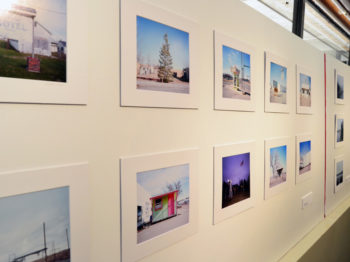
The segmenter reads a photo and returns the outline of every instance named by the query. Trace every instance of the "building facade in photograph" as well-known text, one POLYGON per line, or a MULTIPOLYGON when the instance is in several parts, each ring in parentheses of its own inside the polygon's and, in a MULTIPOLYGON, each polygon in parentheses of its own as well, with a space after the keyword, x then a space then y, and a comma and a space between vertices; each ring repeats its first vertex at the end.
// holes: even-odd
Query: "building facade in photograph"
POLYGON ((170 192, 161 195, 155 196, 151 198, 152 204, 152 222, 158 222, 160 221, 177 215, 177 204, 178 190, 170 192))
POLYGON ((152 204, 151 199, 150 201, 151 196, 143 187, 138 184, 137 199, 137 213, 138 211, 137 218, 137 222, 138 228, 142 228, 145 224, 147 224, 151 222, 152 210, 152 204))
POLYGON ((302 83, 301 90, 301 94, 308 95, 312 94, 311 93, 311 89, 308 83, 302 83))
POLYGON ((45 27, 46 26, 35 20, 37 12, 34 8, 27 7, 19 5, 13 5, 11 10, 4 12, 0 13, 0 39, 7 41, 11 47, 19 52, 31 54, 33 47, 34 42, 34 54, 46 56, 51 56, 52 46, 55 42, 52 37, 52 33, 45 27), (34 38, 33 35, 33 28, 34 30, 34 38))

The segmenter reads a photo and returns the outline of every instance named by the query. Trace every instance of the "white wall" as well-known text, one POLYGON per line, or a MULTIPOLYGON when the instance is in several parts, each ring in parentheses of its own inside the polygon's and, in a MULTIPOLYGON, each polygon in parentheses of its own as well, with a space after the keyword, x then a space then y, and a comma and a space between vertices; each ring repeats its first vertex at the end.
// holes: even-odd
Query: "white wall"
POLYGON ((350 164, 348 160, 350 152, 349 143, 350 139, 349 118, 350 107, 349 103, 350 99, 349 96, 350 91, 349 87, 350 79, 350 70, 349 66, 338 61, 334 58, 327 56, 327 61, 326 65, 327 73, 327 90, 326 88, 327 96, 327 175, 326 188, 327 192, 326 209, 327 214, 333 210, 340 202, 350 195, 350 184, 344 179, 350 175, 350 164), (344 181, 343 186, 340 190, 335 193, 334 190, 335 185, 334 176, 334 158, 340 155, 344 155, 344 170, 343 177, 344 181), (335 115, 340 113, 344 113, 344 145, 338 148, 335 148, 334 139, 335 141, 335 115), (345 104, 341 105, 335 104, 334 100, 335 96, 335 75, 334 70, 336 69, 344 78, 344 96, 345 104))
MULTIPOLYGON (((194 147, 199 147, 199 209, 198 234, 143 259, 145 261, 276 261, 323 218, 324 136, 324 113, 323 54, 237 0, 205 1, 193 1, 149 0, 154 4, 195 20, 200 26, 200 64, 200 106, 197 110, 136 108, 119 107, 120 70, 119 61, 119 1, 111 0, 89 1, 89 87, 89 100, 86 106, 0 104, 1 129, 0 171, 82 161, 88 160, 90 164, 91 203, 91 261, 120 261, 120 202, 119 157, 194 147), (259 188, 256 207, 214 226, 212 225, 213 209, 213 145, 255 139, 258 147, 256 158, 259 188), (253 112, 213 111, 213 33, 215 29, 255 46, 257 53, 255 66, 257 70, 257 111, 253 112), (295 105, 291 114, 264 113, 264 53, 265 49, 288 59, 294 64, 299 63, 314 70, 313 93, 314 115, 295 115, 295 105), (295 186, 267 201, 263 201, 264 179, 264 139, 279 136, 292 136, 305 132, 313 133, 312 150, 313 178, 295 186), (311 190, 313 194, 313 204, 302 212, 300 198, 311 190)), ((292 105, 296 104, 295 77, 292 82, 292 105)), ((295 168, 293 154, 293 173, 295 168)))

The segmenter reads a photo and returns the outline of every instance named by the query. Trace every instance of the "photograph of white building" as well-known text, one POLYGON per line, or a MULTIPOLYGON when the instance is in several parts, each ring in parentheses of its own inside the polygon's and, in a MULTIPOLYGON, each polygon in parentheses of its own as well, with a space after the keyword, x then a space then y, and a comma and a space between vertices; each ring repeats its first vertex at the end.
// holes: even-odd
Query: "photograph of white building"
POLYGON ((66 52, 67 48, 66 37, 66 0, 10 0, 8 5, 0 5, 0 57, 1 63, 0 72, 0 76, 4 77, 8 77, 32 79, 66 82, 66 52), (36 73, 29 73, 27 61, 28 57, 36 58, 40 63, 40 70, 36 73))

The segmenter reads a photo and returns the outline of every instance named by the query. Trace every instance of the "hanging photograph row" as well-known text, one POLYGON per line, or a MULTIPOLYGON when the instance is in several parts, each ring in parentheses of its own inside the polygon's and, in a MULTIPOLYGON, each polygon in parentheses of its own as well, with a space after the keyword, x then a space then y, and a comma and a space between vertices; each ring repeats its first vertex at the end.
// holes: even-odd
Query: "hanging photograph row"
MULTIPOLYGON (((141 2, 123 1, 121 13, 121 71, 121 106, 184 108, 198 108, 199 90, 199 78, 198 65, 200 64, 198 51, 199 47, 198 25, 192 21, 162 9, 141 2)), ((215 100, 214 109, 221 110, 255 111, 256 109, 257 67, 255 49, 247 44, 215 31, 214 35, 215 71, 215 100)), ((286 59, 270 52, 265 52, 265 112, 275 112, 288 113, 292 112, 291 95, 294 89, 293 84, 292 63, 286 59)), ((312 70, 296 64, 296 112, 302 114, 313 114, 312 105, 314 76, 312 70)), ((335 103, 344 105, 344 78, 340 71, 335 71, 335 103)))
MULTIPOLYGON (((88 16, 82 0, 71 1, 61 0, 53 0, 46 3, 44 9, 37 9, 39 0, 22 0, 24 5, 4 5, 0 7, 0 19, 6 22, 0 29, 0 35, 7 36, 0 40, 0 57, 3 65, 0 69, 1 89, 0 102, 75 104, 87 104, 88 68, 87 58, 88 46, 79 44, 87 41, 88 36, 86 27, 88 16), (81 18, 77 21, 69 19, 77 16, 81 18), (32 18, 35 23, 32 29, 32 18)), ((198 108, 200 84, 200 52, 199 25, 191 20, 155 6, 134 0, 121 0, 121 106, 181 108, 198 108)), ((270 52, 265 52, 265 70, 257 67, 256 50, 247 44, 215 31, 214 39, 215 43, 215 109, 222 110, 255 111, 256 103, 257 72, 262 69, 265 73, 265 112, 292 112, 291 97, 293 90, 293 69, 290 61, 270 52)), ((312 114, 313 71, 297 64, 296 69, 296 113, 312 114)), ((335 104, 344 104, 344 72, 340 68, 334 70, 335 104)))
MULTIPOLYGON (((150 254, 196 232, 196 222, 198 202, 197 196, 198 186, 198 169, 197 148, 179 151, 122 158, 121 163, 121 203, 122 225, 122 255, 123 261, 133 261, 150 254)), ((214 146, 214 212, 213 223, 216 224, 255 205, 259 188, 257 181, 258 171, 256 164, 256 142, 244 142, 235 144, 214 146)), ((312 176, 311 135, 296 136, 296 155, 290 137, 277 138, 265 140, 265 175, 264 200, 268 199, 275 195, 288 189, 294 184, 301 183, 312 176), (296 160, 295 167, 296 173, 292 174, 294 156, 296 160)))

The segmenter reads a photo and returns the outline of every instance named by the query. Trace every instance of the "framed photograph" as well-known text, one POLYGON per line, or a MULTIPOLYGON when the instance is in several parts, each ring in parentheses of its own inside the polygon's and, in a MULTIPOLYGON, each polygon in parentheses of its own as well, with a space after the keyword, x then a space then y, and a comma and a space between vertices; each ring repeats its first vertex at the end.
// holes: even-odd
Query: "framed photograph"
POLYGON ((89 249, 89 212, 88 201, 89 197, 88 170, 87 164, 73 164, 75 165, 60 166, 29 170, 0 173, 0 240, 2 244, 0 248, 0 261, 53 261, 54 259, 62 261, 89 261, 89 254, 85 251, 89 249))
POLYGON ((339 155, 341 156, 335 157, 334 164, 334 184, 335 188, 334 192, 336 193, 337 192, 341 189, 344 184, 344 155, 339 155))
POLYGON ((198 108, 198 100, 199 88, 198 81, 199 77, 198 48, 198 33, 197 24, 183 17, 174 14, 166 10, 150 5, 138 0, 122 0, 121 7, 121 106, 157 107, 180 108, 198 108))
POLYGON ((335 148, 340 147, 344 145, 344 114, 336 114, 335 117, 335 148))
POLYGON ((286 60, 266 51, 265 53, 265 112, 272 112, 289 113, 291 107, 289 94, 292 93, 289 91, 290 87, 288 82, 291 75, 290 71, 291 71, 289 63, 286 60))
POLYGON ((302 182, 311 177, 312 173, 312 167, 311 146, 311 135, 301 135, 296 137, 296 183, 298 183, 302 182))
POLYGON ((75 1, 61 0, 9 0, 0 6, 0 19, 3 23, 0 27, 0 102, 60 104, 87 104, 88 94, 88 45, 83 43, 88 43, 88 12, 87 7, 82 0, 75 1))
POLYGON ((256 174, 255 161, 255 153, 256 147, 255 142, 244 142, 246 143, 241 143, 217 146, 214 147, 214 224, 226 219, 254 206, 256 199, 256 189, 255 178, 256 174))
POLYGON ((288 137, 278 138, 265 140, 265 200, 287 189, 291 183, 292 179, 291 178, 291 155, 291 139, 288 137))
POLYGON ((215 31, 215 102, 215 109, 222 110, 253 111, 255 111, 254 77, 255 71, 252 65, 254 63, 255 53, 254 49, 248 45, 215 31))
POLYGON ((311 71, 299 65, 296 66, 297 78, 297 83, 296 94, 297 100, 297 113, 302 114, 312 114, 312 75, 313 75, 311 71))
POLYGON ((135 261, 143 257, 151 254, 187 237, 193 235, 197 230, 197 176, 198 166, 196 149, 189 149, 187 150, 131 157, 121 159, 121 185, 122 255, 122 261, 135 261))
POLYGON ((344 99, 344 74, 343 74, 335 69, 335 89, 334 87, 335 93, 335 104, 344 104, 345 100, 344 99))

